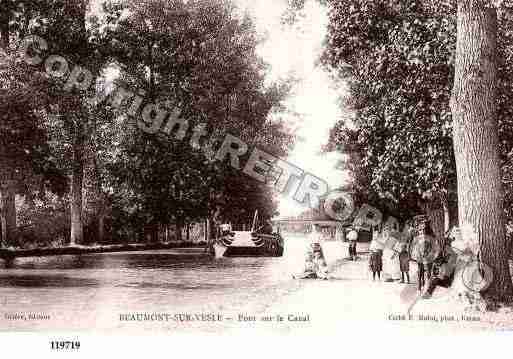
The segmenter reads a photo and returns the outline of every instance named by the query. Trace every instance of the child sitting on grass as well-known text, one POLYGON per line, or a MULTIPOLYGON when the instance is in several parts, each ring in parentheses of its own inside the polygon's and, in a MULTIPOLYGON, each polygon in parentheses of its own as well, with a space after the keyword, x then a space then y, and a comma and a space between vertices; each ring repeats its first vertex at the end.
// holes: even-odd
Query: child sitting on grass
POLYGON ((293 278, 302 279, 328 279, 329 277, 328 267, 324 258, 321 251, 315 251, 311 252, 307 252, 305 260, 305 264, 303 272, 297 276, 293 276, 293 278))
POLYGON ((316 272, 314 261, 314 256, 312 252, 308 252, 306 255, 305 261, 305 265, 304 270, 300 277, 303 278, 315 278, 317 277, 316 272))
POLYGON ((315 251, 313 260, 314 262, 317 278, 322 279, 328 279, 328 267, 324 258, 321 251, 315 251))

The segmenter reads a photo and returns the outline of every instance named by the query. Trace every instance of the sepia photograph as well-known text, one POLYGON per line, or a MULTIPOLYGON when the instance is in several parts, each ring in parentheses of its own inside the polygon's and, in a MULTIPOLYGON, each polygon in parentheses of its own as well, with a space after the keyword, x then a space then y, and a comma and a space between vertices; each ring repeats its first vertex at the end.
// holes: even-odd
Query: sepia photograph
POLYGON ((0 0, 0 343, 9 343, 8 335, 41 335, 48 352, 84 352, 84 335, 178 335, 249 336, 252 346, 259 337, 314 338, 361 332, 369 339, 395 334, 497 336, 513 334, 513 0, 0 0))

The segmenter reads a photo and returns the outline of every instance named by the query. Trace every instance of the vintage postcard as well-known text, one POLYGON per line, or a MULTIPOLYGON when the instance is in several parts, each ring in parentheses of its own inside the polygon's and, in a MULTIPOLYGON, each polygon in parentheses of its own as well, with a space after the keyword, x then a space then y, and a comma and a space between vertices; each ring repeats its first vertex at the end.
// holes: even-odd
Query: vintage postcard
POLYGON ((513 331, 513 2, 481 0, 422 1, 337 0, 1 0, 0 15, 0 339, 14 333, 69 333, 46 342, 50 352, 80 352, 80 335, 110 333, 118 335, 257 335, 318 337, 350 332, 460 334, 505 333, 513 331))

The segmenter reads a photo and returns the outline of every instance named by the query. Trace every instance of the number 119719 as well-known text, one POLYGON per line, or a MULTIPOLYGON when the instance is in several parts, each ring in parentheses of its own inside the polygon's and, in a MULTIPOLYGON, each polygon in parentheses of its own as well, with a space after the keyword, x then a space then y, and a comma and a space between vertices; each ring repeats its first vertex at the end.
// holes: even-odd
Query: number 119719
POLYGON ((52 341, 50 342, 51 346, 51 350, 76 350, 80 349, 80 342, 78 341, 52 341))

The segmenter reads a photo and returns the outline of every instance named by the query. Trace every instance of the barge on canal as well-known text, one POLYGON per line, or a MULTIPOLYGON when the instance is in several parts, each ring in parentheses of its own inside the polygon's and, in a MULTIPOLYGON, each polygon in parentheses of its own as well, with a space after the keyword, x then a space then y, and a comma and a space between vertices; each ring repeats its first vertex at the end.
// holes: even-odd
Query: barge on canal
POLYGON ((224 224, 220 226, 220 234, 213 244, 213 248, 215 253, 216 258, 227 257, 282 257, 284 249, 284 241, 280 233, 279 229, 273 233, 262 233, 261 230, 264 226, 257 228, 258 218, 258 213, 255 212, 252 227, 250 231, 232 231, 231 224, 224 224))

